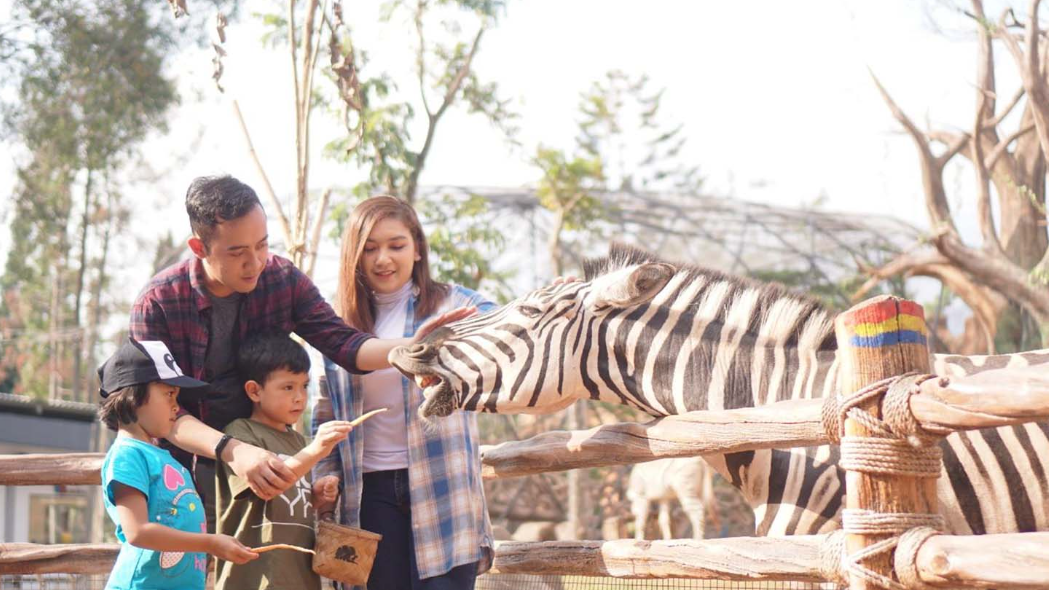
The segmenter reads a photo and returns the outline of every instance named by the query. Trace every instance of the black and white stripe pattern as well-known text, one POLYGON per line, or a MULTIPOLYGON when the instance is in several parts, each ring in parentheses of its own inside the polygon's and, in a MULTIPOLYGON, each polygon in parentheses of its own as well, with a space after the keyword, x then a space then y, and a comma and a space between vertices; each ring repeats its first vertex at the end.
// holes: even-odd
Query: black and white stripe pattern
MULTIPOLYGON (((823 397, 835 387, 837 370, 832 315, 813 300, 781 288, 694 267, 671 267, 636 249, 615 246, 609 257, 587 264, 587 281, 545 287, 486 316, 469 319, 433 334, 428 368, 441 378, 441 386, 428 390, 433 406, 503 413, 551 413, 582 397, 630 405, 654 416, 755 406, 782 400, 823 397)), ((943 443, 945 474, 939 481, 941 508, 953 533, 980 533, 1049 530, 1049 424, 1029 424, 952 435, 943 443)), ((837 447, 747 452, 708 458, 714 467, 741 489, 755 510, 758 535, 812 534, 837 529, 844 491, 844 472, 837 468, 837 447)), ((936 373, 959 376, 994 368, 1049 364, 1049 350, 994 357, 941 356, 934 359, 936 373)))

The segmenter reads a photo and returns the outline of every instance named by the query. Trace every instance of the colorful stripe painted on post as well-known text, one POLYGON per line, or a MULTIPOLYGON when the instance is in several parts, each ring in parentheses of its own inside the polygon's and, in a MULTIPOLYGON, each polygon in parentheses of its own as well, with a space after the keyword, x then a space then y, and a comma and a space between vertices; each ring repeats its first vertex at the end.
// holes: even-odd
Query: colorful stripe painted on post
POLYGON ((887 300, 866 311, 862 318, 854 317, 845 319, 845 325, 849 327, 853 333, 850 339, 850 345, 858 347, 881 347, 904 343, 925 344, 927 340, 927 330, 924 320, 924 310, 912 301, 899 301, 887 300))

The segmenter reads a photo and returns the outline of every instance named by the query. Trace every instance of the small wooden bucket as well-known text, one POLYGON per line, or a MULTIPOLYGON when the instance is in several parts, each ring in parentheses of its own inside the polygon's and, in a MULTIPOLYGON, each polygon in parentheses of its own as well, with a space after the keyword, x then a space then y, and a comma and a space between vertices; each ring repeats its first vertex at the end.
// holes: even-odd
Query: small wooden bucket
POLYGON ((382 535, 358 528, 341 525, 325 520, 318 520, 316 531, 315 553, 312 564, 313 571, 322 576, 345 584, 361 586, 367 582, 376 552, 377 545, 382 535))

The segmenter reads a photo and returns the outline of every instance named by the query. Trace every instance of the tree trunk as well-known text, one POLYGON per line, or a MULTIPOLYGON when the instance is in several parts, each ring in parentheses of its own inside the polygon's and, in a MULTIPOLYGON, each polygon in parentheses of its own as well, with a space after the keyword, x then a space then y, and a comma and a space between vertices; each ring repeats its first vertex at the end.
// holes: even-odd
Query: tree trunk
MULTIPOLYGON (((1019 139, 1012 158, 1001 158, 993 170, 992 179, 999 196, 1000 214, 1000 241, 1008 258, 1023 269, 1030 270, 1041 260, 1049 245, 1049 237, 1045 225, 1039 224, 1044 218, 1046 162, 1037 138, 1032 132, 1019 139)), ((1031 124, 1029 115, 1026 111, 1020 127, 1031 124)))
MULTIPOLYGON (((84 209, 81 222, 79 250, 79 266, 77 274, 77 280, 74 292, 74 307, 73 320, 78 330, 82 326, 81 315, 81 306, 87 262, 88 229, 90 221, 92 205, 93 170, 88 168, 84 192, 84 209)), ((74 400, 80 400, 80 388, 81 374, 84 360, 77 344, 83 345, 83 334, 78 331, 79 337, 73 340, 72 346, 77 351, 74 355, 74 364, 72 386, 72 395, 74 400)))
POLYGON ((95 373, 91 368, 95 366, 95 359, 94 354, 98 339, 98 333, 104 307, 101 300, 107 279, 107 270, 108 252, 115 214, 112 207, 112 194, 107 197, 109 208, 109 216, 103 235, 101 246, 102 250, 97 267, 96 281, 93 287, 90 315, 83 339, 82 357, 89 368, 83 376, 83 390, 85 394, 85 401, 91 402, 93 386, 96 378, 95 373))
POLYGON ((565 214, 565 210, 559 210, 555 212, 555 221, 551 230, 548 242, 548 248, 550 253, 551 267, 554 278, 563 275, 564 271, 563 253, 561 245, 561 235, 564 226, 565 214))

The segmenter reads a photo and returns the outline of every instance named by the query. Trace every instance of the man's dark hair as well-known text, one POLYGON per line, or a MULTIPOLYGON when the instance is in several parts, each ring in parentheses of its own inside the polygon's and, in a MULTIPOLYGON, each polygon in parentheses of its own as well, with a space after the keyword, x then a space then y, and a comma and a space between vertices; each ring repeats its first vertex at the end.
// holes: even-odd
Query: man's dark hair
POLYGON ((227 175, 199 177, 191 182, 186 195, 186 207, 193 234, 200 238, 206 247, 214 235, 216 226, 222 222, 237 219, 249 213, 254 207, 262 205, 255 191, 249 186, 233 177, 227 175))
POLYGON ((245 382, 251 380, 263 385, 273 372, 282 369, 298 374, 308 373, 310 369, 310 359, 305 349, 288 335, 271 333, 248 339, 246 343, 242 344, 238 354, 236 366, 240 379, 245 382))
POLYGON ((146 403, 149 393, 149 383, 140 383, 120 389, 110 394, 101 402, 98 412, 99 419, 111 430, 116 431, 121 424, 128 425, 137 422, 137 409, 146 403))

